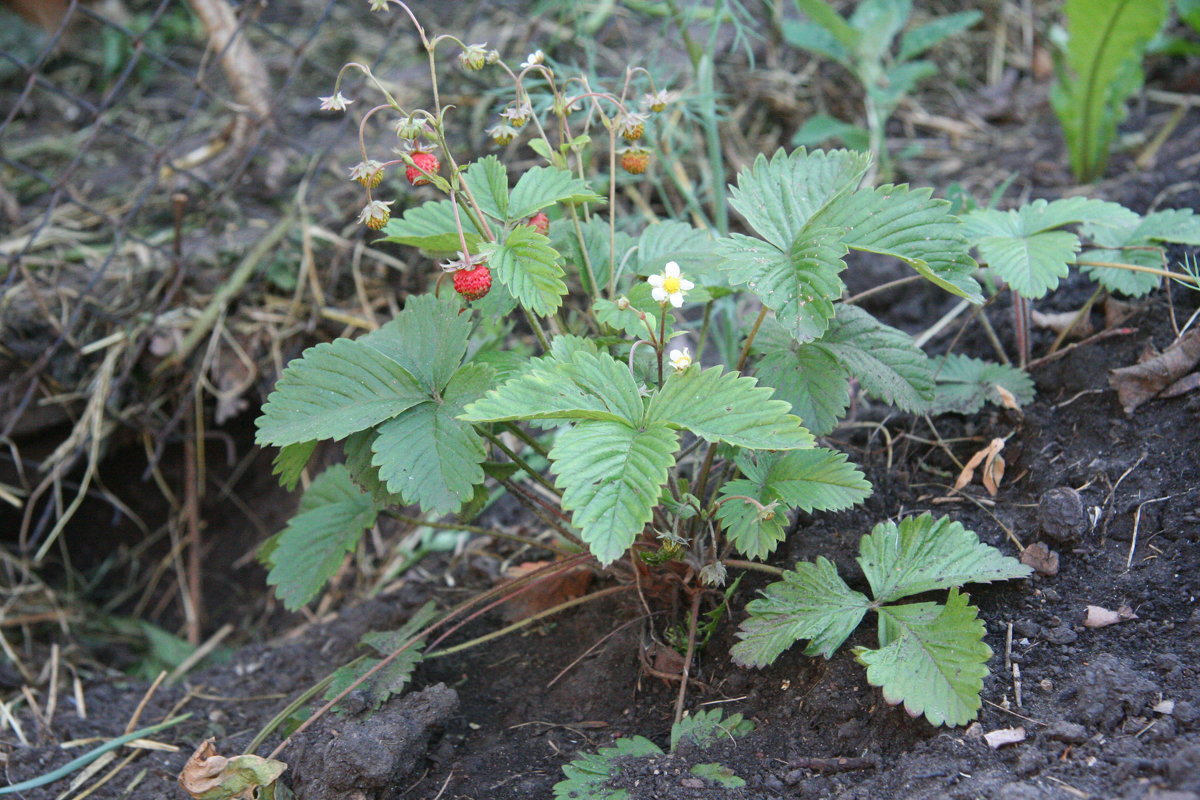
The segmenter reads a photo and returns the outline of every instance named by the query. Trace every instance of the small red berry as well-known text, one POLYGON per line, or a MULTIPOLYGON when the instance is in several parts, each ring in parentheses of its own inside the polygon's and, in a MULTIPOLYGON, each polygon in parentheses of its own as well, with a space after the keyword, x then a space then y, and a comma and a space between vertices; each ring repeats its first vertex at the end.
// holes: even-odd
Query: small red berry
POLYGON ((543 212, 539 211, 533 215, 528 219, 527 224, 533 227, 536 232, 544 236, 549 236, 550 221, 548 216, 543 212))
POLYGON ((480 299, 487 295, 492 285, 492 280, 489 267, 484 263, 472 269, 460 269, 455 272, 453 282, 455 290, 467 300, 471 301, 480 299))
POLYGON ((623 151, 621 158, 621 165, 624 170, 630 174, 639 175, 644 173, 649 165, 650 157, 650 152, 643 148, 631 148, 623 151))
POLYGON ((430 179, 423 174, 422 170, 427 173, 437 173, 440 167, 440 162, 433 153, 426 151, 414 151, 411 156, 414 165, 407 166, 405 174, 407 179, 413 186, 425 185, 430 183, 430 179))

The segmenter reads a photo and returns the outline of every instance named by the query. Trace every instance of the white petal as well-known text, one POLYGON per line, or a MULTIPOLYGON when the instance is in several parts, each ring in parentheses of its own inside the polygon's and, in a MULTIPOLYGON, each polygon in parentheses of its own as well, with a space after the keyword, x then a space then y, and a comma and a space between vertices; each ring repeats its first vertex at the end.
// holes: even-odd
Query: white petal
POLYGON ((664 280, 664 276, 655 274, 657 275, 652 275, 647 278, 647 281, 652 287, 661 288, 664 280))
POLYGON ((695 287, 694 283, 688 280, 680 278, 680 287, 682 291, 689 291, 695 287))
POLYGON ((669 299, 673 307, 678 308, 682 306, 684 299, 682 293, 677 292, 671 294, 669 299))
POLYGON ((666 291, 659 287, 652 288, 652 297, 655 302, 662 303, 666 302, 669 296, 666 291))
POLYGON ((664 275, 668 277, 679 277, 680 273, 679 265, 676 262, 672 261, 666 263, 664 270, 664 275))
POLYGON ((678 349, 674 349, 669 352, 669 359, 673 362, 681 358, 683 355, 682 351, 678 349))

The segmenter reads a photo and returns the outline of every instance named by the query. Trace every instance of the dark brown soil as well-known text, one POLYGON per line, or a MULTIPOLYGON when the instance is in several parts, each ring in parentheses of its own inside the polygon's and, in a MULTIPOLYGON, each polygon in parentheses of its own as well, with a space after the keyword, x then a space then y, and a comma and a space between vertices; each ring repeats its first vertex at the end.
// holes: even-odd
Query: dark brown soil
MULTIPOLYGON (((1145 346, 1166 347, 1197 306, 1197 296, 1177 289, 1152 296, 1121 333, 1080 346, 1032 371, 1039 397, 1022 415, 991 410, 970 418, 914 419, 860 407, 858 420, 883 420, 893 439, 857 427, 830 439, 866 471, 876 490, 864 507, 845 513, 801 518, 773 563, 784 566, 823 554, 855 585, 864 583, 854 561, 858 539, 880 520, 927 511, 950 515, 1005 552, 1017 553, 1006 529, 1023 544, 1041 541, 1060 556, 1058 575, 968 589, 986 623, 993 657, 978 725, 939 730, 884 703, 848 650, 872 639, 863 629, 829 661, 805 657, 797 646, 761 672, 735 667, 727 655, 746 604, 768 580, 748 573, 725 625, 697 660, 687 706, 740 712, 757 724, 754 733, 698 755, 625 761, 618 782, 631 798, 930 798, 1200 800, 1200 394, 1152 401, 1128 417, 1108 384, 1109 370, 1135 363, 1145 346), (994 437, 1009 435, 1007 476, 995 499, 973 485, 964 497, 946 498, 957 468, 931 440, 947 439, 960 461, 994 437), (1078 536, 1040 521, 1039 504, 1065 487, 1078 491, 1088 522, 1078 536), (744 789, 697 788, 686 770, 699 761, 724 763, 747 782, 744 789), (1099 630, 1082 626, 1087 605, 1131 608, 1137 617, 1099 630), (993 750, 982 734, 1019 725, 1026 741, 993 750)), ((549 798, 566 762, 623 736, 644 735, 666 748, 677 685, 652 676, 642 666, 648 626, 639 603, 619 594, 472 650, 422 663, 410 692, 374 715, 331 716, 280 755, 290 765, 285 777, 301 800, 423 798, 490 800, 549 798)), ((96 799, 182 797, 174 779, 194 746, 213 736, 221 754, 234 755, 295 696, 359 653, 358 639, 366 631, 395 629, 429 597, 448 608, 496 573, 496 563, 482 557, 438 562, 389 594, 297 630, 279 614, 255 619, 262 632, 293 631, 277 640, 241 647, 226 661, 155 692, 140 717, 146 725, 177 708, 193 718, 156 738, 178 744, 178 753, 151 751, 89 796, 96 799), (454 589, 429 579, 440 566, 451 570, 454 589)), ((1012 191, 1054 197, 1066 190, 1061 147, 1043 108, 1034 103, 1034 118, 991 129, 994 140, 957 150, 939 139, 907 166, 913 181, 945 185, 957 178, 979 195, 1014 171, 1022 175, 1012 191)), ((86 719, 64 694, 48 731, 25 712, 19 716, 33 747, 2 741, 5 780, 15 783, 44 773, 78 755, 60 742, 120 734, 148 689, 142 681, 94 678, 85 684, 86 719)), ((1097 193, 1135 208, 1200 206, 1196 184, 1179 189, 1178 164, 1197 150, 1200 114, 1193 108, 1162 152, 1155 170, 1132 171, 1121 156, 1097 193)), ((870 307, 890 323, 913 331, 925 329, 954 303, 926 287, 905 287, 870 307)), ((210 592, 258 592, 263 575, 253 566, 211 577, 210 592)), ((975 325, 959 338, 955 326, 930 346, 993 357, 975 325)), ((1092 289, 1074 278, 1039 308, 1077 308, 1092 289)), ((866 263, 851 273, 852 292, 903 273, 866 263)), ((283 516, 289 501, 258 475, 255 503, 283 516)), ((231 536, 219 563, 233 563, 252 546, 254 536, 231 536)), ((251 625, 235 600, 218 605, 215 620, 251 625)), ((453 641, 483 634, 503 624, 499 612, 472 624, 453 641)), ((988 310, 1006 346, 1012 347, 1003 303, 988 310)), ((59 797, 63 782, 22 795, 30 800, 59 797)), ((20 687, 19 675, 0 671, 6 689, 20 687)), ((1033 355, 1045 354, 1051 338, 1039 333, 1033 355)), ((231 532, 213 524, 207 534, 217 540, 231 532)))

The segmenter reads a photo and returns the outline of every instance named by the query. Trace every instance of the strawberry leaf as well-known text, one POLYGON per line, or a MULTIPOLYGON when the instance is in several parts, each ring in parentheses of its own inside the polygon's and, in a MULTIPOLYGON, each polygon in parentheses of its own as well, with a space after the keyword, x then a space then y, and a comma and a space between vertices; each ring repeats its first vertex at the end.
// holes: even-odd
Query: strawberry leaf
POLYGON ((1022 406, 1032 402, 1035 394, 1034 384, 1028 374, 1017 368, 1007 365, 992 363, 959 354, 951 354, 935 361, 934 368, 937 383, 934 410, 939 413, 973 414, 981 409, 986 401, 1003 406, 1003 399, 996 387, 1000 387, 1012 394, 1018 404, 1022 406))
POLYGON ((494 273, 520 303, 535 313, 544 316, 551 314, 558 309, 567 290, 563 277, 565 273, 559 264, 560 256, 549 244, 549 239, 536 231, 530 226, 519 225, 510 231, 503 243, 485 243, 480 250, 489 257, 489 264, 494 273))
POLYGON ((513 188, 509 198, 508 218, 510 222, 520 222, 542 209, 560 202, 571 204, 601 201, 602 197, 594 193, 586 181, 563 169, 545 166, 537 166, 525 172, 513 188))
MULTIPOLYGON (((413 246, 435 253, 456 253, 462 249, 453 205, 448 200, 430 201, 406 210, 402 216, 390 218, 381 231, 386 236, 378 241, 392 242, 413 246)), ((460 212, 468 248, 475 252, 484 238, 472 228, 468 217, 460 212)))
POLYGON ((817 344, 828 352, 852 375, 857 378, 868 393, 913 414, 929 411, 934 395, 934 380, 931 360, 913 342, 908 334, 879 322, 867 312, 853 305, 837 304, 837 319, 817 344))

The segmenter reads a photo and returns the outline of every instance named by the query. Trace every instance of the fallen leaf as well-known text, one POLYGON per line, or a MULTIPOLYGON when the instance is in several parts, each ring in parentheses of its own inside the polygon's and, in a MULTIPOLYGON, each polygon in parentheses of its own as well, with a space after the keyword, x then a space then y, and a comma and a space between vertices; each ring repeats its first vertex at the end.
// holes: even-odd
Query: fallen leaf
POLYGON ((1009 410, 1020 412, 1020 406, 1012 392, 999 384, 993 384, 992 387, 1000 397, 1002 405, 1009 410))
POLYGON ((998 454, 1004 447, 1005 441, 1000 438, 994 438, 988 446, 976 452, 962 469, 950 494, 957 492, 966 486, 973 480, 976 469, 983 463, 982 483, 990 495, 994 496, 997 492, 1004 473, 1005 465, 1004 459, 998 454))
MULTIPOLYGON (((539 581, 533 586, 507 602, 502 613, 506 621, 513 622, 527 618, 585 594, 590 587, 593 575, 590 569, 585 566, 581 566, 539 581)), ((515 565, 506 570, 506 578, 513 580, 537 569, 547 566, 553 562, 537 561, 515 565)))
POLYGON ((1048 577, 1056 575, 1059 569, 1059 554, 1049 549, 1044 543, 1036 542, 1025 547, 1020 556, 1020 562, 1033 568, 1037 573, 1048 577))
POLYGON ((1116 391, 1126 414, 1132 414, 1139 406, 1153 398, 1192 369, 1200 359, 1200 328, 1195 328, 1180 338, 1160 354, 1153 354, 1134 365, 1110 371, 1109 383, 1116 391))
POLYGON ((1161 392, 1160 397, 1165 398, 1175 397, 1192 391, 1200 387, 1200 373, 1191 373, 1173 383, 1161 392))
POLYGON ((220 756, 215 749, 214 739, 210 738, 201 743, 185 765, 178 778, 179 785, 195 800, 256 800, 260 795, 259 790, 271 787, 287 767, 286 763, 253 755, 241 755, 230 758, 220 756))
POLYGON ((1100 606, 1088 605, 1083 625, 1088 628, 1102 628, 1125 621, 1138 618, 1129 606, 1121 606, 1115 612, 1100 606))
POLYGON ((1055 333, 1062 334, 1064 330, 1069 330, 1066 339, 1081 339, 1093 334, 1095 330, 1088 313, 1080 317, 1078 311, 1071 311, 1052 313, 1042 313, 1034 309, 1031 314, 1031 320, 1034 325, 1050 330, 1055 333))
POLYGON ((993 730, 984 734, 984 739, 993 749, 997 749, 1003 746, 1020 742, 1025 740, 1026 736, 1024 727, 1016 727, 1014 728, 1006 728, 993 730))
POLYGON ((1139 311, 1144 309, 1146 305, 1126 302, 1117 299, 1110 294, 1104 300, 1105 328, 1115 328, 1139 311))

